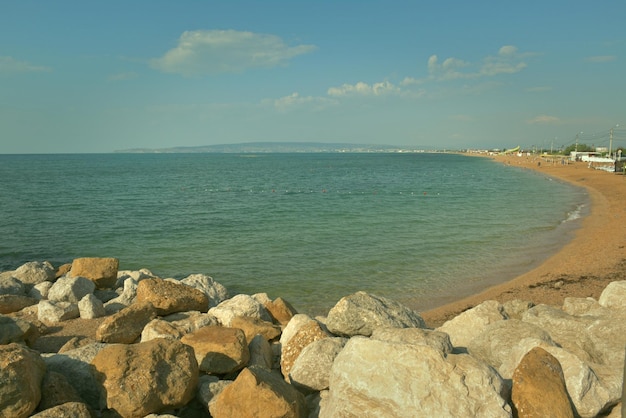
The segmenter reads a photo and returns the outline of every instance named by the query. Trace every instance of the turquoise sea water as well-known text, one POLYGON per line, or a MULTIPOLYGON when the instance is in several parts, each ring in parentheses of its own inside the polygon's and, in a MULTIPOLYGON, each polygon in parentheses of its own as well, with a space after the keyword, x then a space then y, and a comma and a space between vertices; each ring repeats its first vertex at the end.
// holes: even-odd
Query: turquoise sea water
POLYGON ((484 159, 451 154, 310 154, 130 154, 0 155, 0 270, 13 270, 26 261, 48 260, 57 265, 82 256, 119 257, 121 270, 147 268, 162 277, 183 277, 192 273, 206 273, 227 287, 231 294, 266 292, 272 298, 282 296, 302 312, 323 313, 345 295, 361 290, 406 302, 417 309, 426 309, 492 282, 507 280, 539 263, 568 240, 587 201, 585 191, 535 173, 484 159))

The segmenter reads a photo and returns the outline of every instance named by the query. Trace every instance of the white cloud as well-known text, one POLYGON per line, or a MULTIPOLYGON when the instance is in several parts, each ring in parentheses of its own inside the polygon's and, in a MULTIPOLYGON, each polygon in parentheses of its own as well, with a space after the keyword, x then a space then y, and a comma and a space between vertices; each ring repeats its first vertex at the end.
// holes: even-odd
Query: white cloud
POLYGON ((606 55, 604 56, 593 56, 585 58, 585 61, 595 63, 603 63, 616 61, 617 57, 613 55, 606 55))
POLYGON ((328 89, 327 94, 334 97, 357 96, 372 96, 395 95, 402 94, 402 91, 398 87, 387 81, 371 84, 371 85, 364 82, 358 82, 354 85, 348 84, 344 84, 339 87, 332 87, 328 89))
POLYGON ((314 110, 320 110, 330 105, 336 104, 335 101, 324 97, 306 96, 301 96, 296 91, 290 95, 277 99, 267 99, 262 101, 262 104, 270 105, 281 111, 285 111, 297 107, 308 106, 312 106, 314 110))
POLYGON ((452 57, 445 59, 440 65, 438 55, 431 55, 428 60, 427 66, 431 79, 443 80, 466 79, 484 77, 490 77, 502 74, 512 74, 523 70, 528 65, 521 60, 529 54, 519 54, 517 47, 510 45, 505 45, 500 48, 496 56, 488 56, 478 63, 473 63, 452 57))
POLYGON ((49 72, 53 70, 49 67, 41 66, 37 66, 29 63, 25 61, 19 61, 12 57, 8 56, 0 56, 0 73, 15 73, 38 72, 49 72))
POLYGON ((238 73, 250 68, 269 68, 285 64, 293 57, 313 51, 317 48, 312 45, 306 45, 288 46, 279 36, 231 30, 214 30, 206 31, 186 31, 179 38, 177 46, 166 53, 162 57, 151 60, 150 64, 154 68, 167 73, 175 73, 190 76, 224 73, 238 73))
POLYGON ((558 117, 546 115, 540 115, 526 121, 529 124, 556 124, 561 123, 561 121, 558 117))

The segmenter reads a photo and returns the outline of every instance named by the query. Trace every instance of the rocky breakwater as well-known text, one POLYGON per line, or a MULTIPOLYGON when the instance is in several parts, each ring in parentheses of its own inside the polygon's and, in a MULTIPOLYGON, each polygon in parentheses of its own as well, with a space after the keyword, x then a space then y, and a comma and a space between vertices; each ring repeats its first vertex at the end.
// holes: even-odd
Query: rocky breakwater
POLYGON ((466 311, 436 329, 428 329, 418 313, 394 301, 362 292, 343 297, 324 317, 313 318, 297 312, 283 299, 270 300, 265 294, 228 296, 226 289, 207 275, 195 274, 181 280, 157 278, 149 271, 118 271, 116 259, 82 259, 80 269, 68 265, 58 270, 46 263, 30 263, 0 276, 0 417, 154 417, 161 416, 264 417, 462 417, 575 417, 620 416, 626 331, 626 282, 612 282, 598 299, 567 298, 562 307, 535 305, 528 301, 485 302, 466 311), (78 335, 54 353, 34 351, 38 338, 72 318, 103 318, 93 339, 78 335))

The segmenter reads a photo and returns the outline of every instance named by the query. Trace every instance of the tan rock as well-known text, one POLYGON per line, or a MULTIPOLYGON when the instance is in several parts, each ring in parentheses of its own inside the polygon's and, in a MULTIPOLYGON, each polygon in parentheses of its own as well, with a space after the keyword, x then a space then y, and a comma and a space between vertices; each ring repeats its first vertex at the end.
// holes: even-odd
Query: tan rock
POLYGON ((30 346, 32 346, 40 334, 39 330, 36 325, 23 319, 0 315, 0 344, 8 344, 13 342, 18 343, 24 343, 30 346))
POLYGON ((246 417, 273 417, 298 418, 307 416, 305 397, 290 385, 283 381, 277 373, 271 372, 261 367, 253 366, 243 370, 234 382, 219 393, 209 405, 211 416, 215 418, 246 417))
POLYGON ((154 278, 156 279, 147 279, 140 281, 137 287, 137 291, 136 302, 150 302, 161 316, 178 312, 193 311, 207 312, 209 301, 205 293, 197 289, 191 287, 184 284, 162 279, 154 278))
POLYGON ((198 383, 198 366, 191 347, 175 340, 156 339, 147 342, 130 345, 112 344, 102 349, 93 359, 92 364, 96 370, 105 395, 106 407, 125 417, 143 417, 150 414, 180 407, 186 404, 194 397, 198 383))
POLYGON ((250 357, 248 345, 243 330, 236 328, 229 328, 218 326, 207 326, 200 329, 181 338, 181 342, 192 347, 200 370, 212 374, 224 374, 239 370, 247 365, 250 357))
POLYGON ((41 399, 41 385, 46 369, 45 364, 39 353, 16 343, 0 346, 0 418, 17 418, 28 417, 35 410, 41 399))
POLYGON ((84 258, 78 258, 73 260, 71 269, 68 274, 70 277, 84 277, 93 281, 97 288, 111 288, 115 286, 117 279, 117 274, 119 266, 119 260, 116 258, 98 258, 86 257, 84 258))
POLYGON ((50 408, 70 402, 84 402, 78 393, 68 381, 65 375, 49 370, 45 374, 41 385, 42 391, 41 400, 37 408, 38 411, 43 411, 50 408))
POLYGON ((512 381, 512 402, 519 418, 541 418, 545 417, 566 418, 574 416, 567 392, 562 369, 560 364, 556 358, 540 347, 535 347, 526 354, 517 367, 513 374, 512 381))
POLYGON ((281 362, 281 370, 285 379, 289 380, 289 374, 293 365, 303 349, 308 345, 313 342, 329 336, 321 327, 317 321, 310 321, 300 328, 296 334, 282 347, 281 362))
POLYGON ((236 317, 231 322, 230 327, 234 328, 238 328, 244 331, 247 341, 251 341, 257 334, 263 336, 268 341, 272 341, 281 335, 281 328, 271 323, 257 318, 243 317, 236 317))
POLYGON ((286 325, 290 320, 297 312, 295 308, 291 304, 280 297, 278 297, 273 301, 269 301, 263 304, 269 313, 278 323, 282 325, 286 325))
POLYGON ((92 418, 95 416, 86 404, 79 402, 70 402, 50 408, 31 416, 31 418, 92 418))
POLYGON ((29 306, 37 304, 40 300, 24 295, 5 294, 0 296, 0 314, 6 314, 10 313, 17 312, 29 306))
POLYGON ((59 279, 58 278, 63 276, 68 273, 71 269, 72 267, 72 263, 67 263, 58 267, 55 273, 55 279, 59 279))
POLYGON ((136 341, 140 336, 144 327, 153 319, 157 316, 155 308, 149 303, 136 303, 104 319, 96 331, 96 340, 100 342, 130 344, 136 341))

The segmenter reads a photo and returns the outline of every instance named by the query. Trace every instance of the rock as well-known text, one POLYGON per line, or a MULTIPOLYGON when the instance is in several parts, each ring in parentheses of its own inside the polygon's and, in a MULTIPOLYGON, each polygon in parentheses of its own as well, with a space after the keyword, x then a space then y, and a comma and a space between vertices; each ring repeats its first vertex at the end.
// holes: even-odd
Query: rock
POLYGON ((40 262, 35 261, 26 263, 13 272, 13 276, 26 285, 35 285, 42 282, 47 281, 51 282, 55 280, 55 269, 48 261, 40 262))
POLYGON ((101 342, 112 343, 130 344, 136 341, 141 335, 143 328, 153 319, 157 316, 155 308, 149 303, 136 303, 112 315, 105 318, 96 331, 96 340, 101 342))
POLYGON ((93 344, 98 342, 93 339, 88 337, 80 336, 75 336, 69 340, 59 348, 58 353, 60 354, 93 344))
POLYGON ((512 319, 516 319, 521 320, 523 314, 535 305, 533 302, 516 299, 509 301, 505 302, 502 304, 504 312, 507 318, 512 319))
POLYGON ((482 332, 489 324, 506 319, 507 317, 502 305, 496 301, 491 300, 483 302, 475 307, 465 311, 454 318, 446 322, 440 327, 437 330, 448 334, 454 347, 467 347, 471 340, 482 332))
MULTIPOLYGON (((549 345, 555 345, 548 333, 542 329, 532 324, 514 319, 495 322, 486 326, 481 334, 472 339, 467 346, 468 352, 473 356, 485 362, 498 370, 503 362, 511 356, 511 352, 516 348, 520 340, 527 338, 533 338, 537 340, 542 341, 549 345)), ((508 378, 511 376, 502 376, 508 378)))
POLYGON ((220 303, 228 298, 228 293, 226 288, 221 284, 213 280, 213 278, 207 275, 201 274, 193 274, 181 280, 181 283, 201 291, 208 297, 208 309, 216 306, 220 303))
POLYGON ((0 316, 0 345, 3 345, 12 343, 25 344, 31 347, 40 334, 38 328, 33 324, 25 320, 18 318, 13 318, 1 315, 0 316))
POLYGON ((291 304, 280 297, 279 297, 272 301, 264 303, 264 306, 275 321, 282 325, 286 325, 297 312, 295 308, 291 304))
POLYGON ((111 314, 119 311, 122 309, 131 305, 135 302, 138 284, 138 281, 131 278, 127 278, 123 283, 123 290, 122 294, 117 297, 113 298, 109 300, 105 303, 105 310, 107 314, 111 314))
POLYGON ((98 352, 103 349, 106 345, 101 343, 94 343, 83 346, 79 348, 61 353, 48 354, 43 356, 48 371, 53 371, 62 374, 79 395, 89 406, 95 410, 100 410, 100 395, 94 369, 91 364, 91 362, 98 352))
POLYGON ((371 339, 390 342, 397 342, 415 345, 420 345, 429 346, 447 355, 453 352, 453 347, 448 334, 441 332, 427 329, 415 328, 377 328, 372 334, 371 339))
POLYGON ((295 387, 302 391, 320 391, 328 388, 331 369, 336 356, 343 348, 348 339, 337 337, 332 338, 325 338, 315 341, 303 348, 300 354, 295 361, 289 373, 289 380, 295 387))
POLYGON ((253 366, 243 369, 235 381, 222 390, 209 405, 211 416, 215 418, 248 417, 270 417, 303 418, 307 416, 306 403, 304 396, 291 386, 282 380, 279 375, 260 367, 253 366))
POLYGON ((0 295, 15 295, 26 296, 26 288, 24 284, 18 279, 12 276, 6 275, 8 276, 0 276, 0 295))
POLYGON ((65 302, 78 303, 85 295, 92 294, 95 288, 95 284, 89 279, 82 277, 61 277, 55 282, 49 290, 48 297, 49 300, 55 302, 65 302))
POLYGON ((577 416, 588 418, 595 417, 609 406, 617 402, 616 396, 611 394, 588 364, 582 361, 578 357, 564 349, 533 338, 526 338, 518 342, 518 346, 512 350, 511 355, 501 366, 499 370, 502 377, 511 378, 515 370, 525 355, 535 347, 541 348, 549 353, 559 361, 562 369, 568 394, 573 404, 577 416))
POLYGON ((284 328, 280 338, 280 345, 285 346, 288 342, 298 331, 301 327, 310 322, 317 322, 306 314, 295 314, 292 318, 284 328))
POLYGON ((250 340, 248 347, 250 354, 250 358, 247 365, 251 366, 256 365, 271 370, 274 365, 272 348, 267 340, 262 335, 258 334, 250 340))
POLYGON ((58 267, 55 273, 55 279, 57 279, 65 275, 70 271, 72 267, 72 263, 67 263, 58 267))
POLYGON ((300 327, 297 332, 286 344, 282 346, 281 363, 281 371, 285 379, 289 382, 289 375, 296 360, 304 348, 315 341, 325 338, 328 338, 329 336, 316 321, 311 321, 300 327))
POLYGON ((622 310, 626 309, 626 281, 616 281, 608 284, 601 294, 598 301, 601 306, 609 308, 622 310))
POLYGON ((162 317, 162 319, 169 322, 180 331, 183 335, 197 330, 203 327, 211 325, 218 325, 218 320, 212 315, 195 311, 191 311, 187 312, 182 312, 162 317))
POLYGON ((44 281, 33 286, 28 293, 28 296, 38 300, 42 300, 48 298, 49 291, 53 284, 53 283, 48 281, 44 281))
POLYGON ((257 334, 261 335, 268 341, 272 341, 281 335, 281 329, 270 322, 261 320, 257 318, 236 317, 231 320, 230 327, 238 328, 244 331, 247 341, 251 341, 257 334))
POLYGON ((230 326, 232 319, 236 317, 244 317, 255 318, 267 321, 271 321, 271 318, 264 307, 262 305, 249 295, 239 294, 230 299, 224 301, 209 310, 209 314, 214 315, 223 326, 230 326))
POLYGON ((115 286, 117 279, 117 274, 119 266, 119 260, 116 258, 96 258, 86 257, 84 258, 78 258, 73 260, 71 269, 67 275, 71 277, 84 277, 94 282, 95 286, 100 289, 105 288, 111 288, 115 286))
POLYGON ((183 406, 194 397, 198 382, 198 365, 195 359, 192 348, 176 340, 157 339, 147 342, 130 345, 118 344, 108 345, 97 354, 92 362, 104 391, 103 397, 106 402, 106 407, 126 417, 143 417, 151 413, 157 413, 183 406))
POLYGON ((198 389, 197 398, 204 407, 206 407, 207 411, 210 409, 210 406, 216 396, 227 386, 233 382, 232 380, 221 380, 215 376, 205 375, 201 375, 199 381, 199 387, 198 389))
POLYGON ((166 315, 178 312, 195 311, 206 312, 208 309, 208 298, 203 292, 181 283, 160 279, 146 279, 139 282, 137 289, 136 303, 149 302, 155 307, 158 315, 166 315))
POLYGON ((0 295, 0 314, 7 314, 20 311, 25 308, 36 304, 39 302, 38 300, 28 296, 22 295, 4 294, 6 295, 0 295))
POLYGON ((97 298, 92 294, 86 294, 78 303, 79 312, 81 318, 86 319, 92 319, 101 317, 106 315, 104 304, 97 298))
POLYGON ((46 324, 54 324, 79 317, 79 310, 77 304, 68 302, 54 302, 47 300, 40 300, 38 306, 38 320, 46 324))
POLYGON ((227 374, 241 369, 246 366, 250 356, 248 345, 242 330, 235 328, 229 328, 218 326, 207 326, 200 329, 181 338, 181 342, 192 347, 200 370, 212 374, 227 374))
POLYGON ((141 342, 146 342, 155 339, 159 338, 172 339, 180 339, 183 335, 176 327, 169 322, 158 318, 155 318, 148 323, 143 329, 141 333, 141 342))
POLYGON ((58 405, 31 416, 31 418, 93 418, 94 415, 91 412, 87 404, 79 402, 69 402, 64 404, 58 405))
POLYGON ((41 400, 37 408, 37 411, 43 411, 68 402, 84 402, 78 393, 74 388, 67 380, 66 376, 60 373, 49 370, 45 374, 41 385, 42 391, 41 400))
POLYGON ((398 342, 381 341, 357 336, 350 339, 334 361, 330 378, 329 391, 320 404, 320 418, 337 417, 511 417, 510 407, 505 400, 508 396, 506 385, 493 369, 468 355, 447 355, 427 345, 416 345, 398 342))
POLYGON ((348 337, 358 335, 370 336, 374 329, 382 327, 401 328, 422 328, 426 326, 420 315, 416 312, 395 301, 362 292, 357 292, 341 299, 328 313, 326 325, 331 332, 337 335, 348 337))
POLYGON ((28 417, 35 410, 41 399, 41 385, 46 369, 46 365, 37 352, 16 343, 0 346, 0 416, 16 418, 28 417))
POLYGON ((568 396, 560 363, 546 351, 537 346, 527 353, 517 367, 512 378, 512 402, 519 418, 541 418, 545 417, 564 418, 574 417, 568 396))

